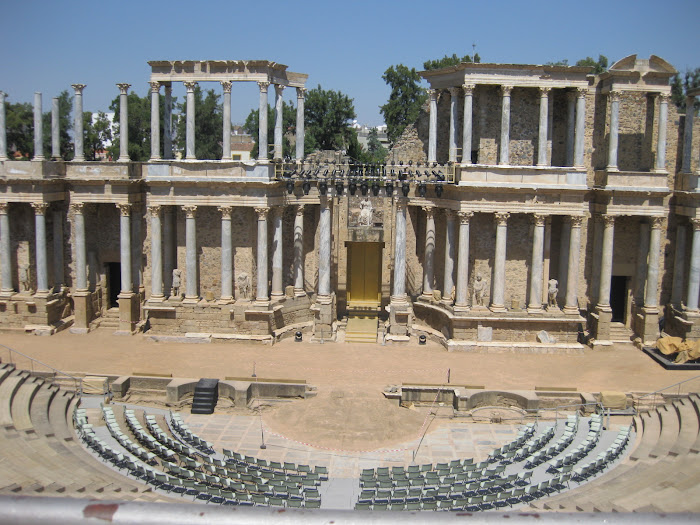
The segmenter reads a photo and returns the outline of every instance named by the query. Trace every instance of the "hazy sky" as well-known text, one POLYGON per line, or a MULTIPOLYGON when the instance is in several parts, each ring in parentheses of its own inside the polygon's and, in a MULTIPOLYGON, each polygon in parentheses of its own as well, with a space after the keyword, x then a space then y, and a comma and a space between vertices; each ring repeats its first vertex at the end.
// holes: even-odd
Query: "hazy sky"
MULTIPOLYGON (((31 101, 35 90, 43 93, 44 111, 50 110, 50 99, 74 83, 85 83, 84 106, 86 111, 106 110, 118 91, 115 83, 128 82, 142 96, 148 92, 149 60, 264 59, 288 65, 289 70, 309 74, 308 86, 339 90, 353 98, 359 122, 371 125, 383 123, 378 107, 387 101, 389 90, 380 77, 390 65, 401 63, 420 70, 424 61, 450 54, 471 54, 473 43, 483 62, 538 64, 565 59, 572 64, 581 57, 605 54, 611 62, 633 53, 645 58, 654 53, 680 69, 700 67, 700 0, 572 1, 562 0, 468 1, 303 1, 148 1, 70 1, 0 0, 3 27, 0 31, 0 55, 3 66, 0 89, 9 94, 9 102, 31 101)), ((236 83, 233 89, 232 121, 239 124, 258 103, 257 84, 236 83)), ((182 85, 174 85, 174 93, 181 101, 185 93, 182 85)), ((295 101, 294 90, 287 89, 284 98, 295 101)), ((212 83, 202 88, 218 87, 212 83)))

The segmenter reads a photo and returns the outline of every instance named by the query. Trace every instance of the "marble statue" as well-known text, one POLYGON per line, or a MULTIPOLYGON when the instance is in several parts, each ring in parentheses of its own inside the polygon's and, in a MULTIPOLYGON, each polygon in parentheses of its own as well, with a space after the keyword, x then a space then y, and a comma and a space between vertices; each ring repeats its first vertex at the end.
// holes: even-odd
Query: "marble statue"
POLYGON ((373 207, 369 197, 365 197, 360 203, 359 225, 364 226, 372 226, 373 207))
POLYGON ((248 299, 250 294, 250 289, 251 285, 250 283, 250 279, 247 273, 241 273, 237 278, 237 282, 239 297, 244 299, 248 299))
POLYGON ((477 273, 473 286, 474 296, 473 302, 474 306, 484 306, 484 297, 486 289, 486 283, 480 273, 477 273))
POLYGON ((550 279, 548 282, 548 306, 557 307, 557 303, 556 299, 558 294, 558 281, 555 279, 550 279))
POLYGON ((19 268, 19 275, 20 291, 25 292, 30 291, 29 276, 29 266, 23 263, 19 268))
POLYGON ((179 297, 181 284, 182 270, 175 268, 177 269, 173 269, 172 276, 172 286, 171 295, 175 297, 179 297))

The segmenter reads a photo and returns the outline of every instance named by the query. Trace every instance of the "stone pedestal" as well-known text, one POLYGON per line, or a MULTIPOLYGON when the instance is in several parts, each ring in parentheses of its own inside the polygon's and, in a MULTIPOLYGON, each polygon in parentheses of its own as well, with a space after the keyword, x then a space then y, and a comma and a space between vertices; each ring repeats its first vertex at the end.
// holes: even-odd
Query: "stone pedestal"
POLYGON ((610 328, 612 317, 612 309, 608 306, 604 306, 598 305, 595 311, 592 315, 594 319, 593 327, 593 335, 594 341, 593 346, 600 345, 610 345, 610 328))
POLYGON ((413 323, 414 316, 412 304, 407 301, 400 301, 392 300, 392 302, 386 307, 389 314, 389 324, 388 333, 392 335, 409 337, 411 332, 411 327, 413 323))
POLYGON ((313 333, 312 342, 335 341, 335 330, 334 321, 336 318, 336 297, 334 292, 328 296, 322 296, 318 297, 316 302, 311 307, 314 316, 313 327, 313 333))
POLYGON ((79 290, 72 293, 74 316, 74 323, 70 330, 71 333, 83 334, 88 332, 90 323, 92 319, 92 314, 90 305, 91 299, 91 293, 86 290, 79 290))
POLYGON ((641 336, 641 341, 644 346, 655 346, 656 342, 659 337, 659 320, 660 314, 658 308, 641 308, 639 314, 641 317, 640 321, 640 326, 642 333, 637 335, 641 336))
POLYGON ((119 311, 119 330, 115 333, 120 334, 131 334, 135 331, 136 325, 139 320, 139 295, 132 292, 122 292, 118 295, 119 311))

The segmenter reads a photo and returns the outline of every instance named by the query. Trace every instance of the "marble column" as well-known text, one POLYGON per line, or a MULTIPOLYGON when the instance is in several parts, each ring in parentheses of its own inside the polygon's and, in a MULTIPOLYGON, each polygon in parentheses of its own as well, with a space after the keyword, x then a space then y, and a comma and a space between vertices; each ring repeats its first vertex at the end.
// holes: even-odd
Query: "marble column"
POLYGON ((473 215, 473 212, 465 212, 459 211, 458 215, 460 223, 459 230, 459 235, 457 275, 457 280, 455 298, 455 310, 461 309, 465 310, 469 309, 468 294, 469 264, 469 250, 470 220, 473 215))
POLYGON ((504 295, 505 289, 506 244, 507 228, 507 222, 510 215, 507 211, 495 213, 496 229, 496 239, 493 274, 493 294, 491 302, 491 310, 495 312, 501 312, 505 311, 504 295))
POLYGON ((232 224, 231 222, 232 206, 221 206, 217 208, 221 215, 221 294, 219 303, 226 304, 233 301, 233 261, 232 238, 232 224))
POLYGON ((151 288, 150 301, 164 301, 163 284, 162 244, 161 205, 150 205, 148 209, 151 219, 151 288))
POLYGON ((129 162, 130 160, 129 154, 128 121, 128 90, 131 84, 125 83, 118 83, 117 86, 120 91, 120 117, 119 132, 120 152, 118 162, 129 162))
POLYGON ((6 93, 1 91, 0 92, 0 162, 7 160, 6 124, 6 110, 5 105, 6 93))
POLYGON ((691 173, 691 168, 692 144, 693 129, 694 111, 688 111, 688 108, 693 108, 694 106, 695 96, 687 96, 686 99, 685 127, 684 132, 682 167, 681 171, 684 173, 691 173))
POLYGON ((651 228, 649 254, 647 273, 647 283, 644 304, 645 309, 658 309, 658 299, 659 271, 661 243, 661 233, 663 217, 653 217, 651 220, 651 228))
POLYGON ((700 219, 692 218, 690 220, 693 227, 693 233, 691 243, 690 265, 688 279, 686 305, 687 310, 693 312, 698 312, 698 302, 700 291, 700 219))
POLYGON ((52 160, 57 160, 61 158, 60 147, 60 143, 59 100, 58 96, 52 99, 51 126, 51 137, 52 151, 51 156, 52 160))
POLYGON ((0 294, 4 296, 10 295, 15 292, 12 279, 12 257, 10 233, 9 208, 9 203, 5 202, 0 202, 0 262, 1 272, 0 276, 1 284, 1 289, 0 294))
POLYGON ((429 101, 429 137, 428 158, 428 162, 432 163, 436 162, 437 156, 437 107, 438 90, 434 89, 428 89, 429 101))
POLYGON ((269 300, 268 293, 268 256, 267 252, 268 248, 267 216, 269 212, 269 207, 254 208, 257 215, 258 234, 257 232, 257 281, 256 302, 262 305, 267 305, 269 300))
POLYGON ((406 291, 406 209, 407 203, 405 199, 397 197, 396 204, 395 237, 394 264, 394 274, 393 293, 391 298, 391 302, 396 303, 403 303, 407 302, 406 291))
POLYGON ((636 305, 641 306, 644 304, 644 299, 645 287, 647 279, 647 272, 648 268, 647 263, 649 252, 650 231, 649 224, 645 222, 640 222, 639 227, 639 237, 634 285, 633 297, 636 305))
POLYGON ((462 149, 462 155, 461 162, 465 164, 472 164, 472 150, 473 108, 473 97, 474 85, 466 84, 462 86, 464 93, 463 124, 462 149))
POLYGON ((445 249, 444 266, 443 291, 443 303, 452 304, 453 299, 452 295, 454 290, 454 274, 455 244, 455 214, 451 209, 445 209, 446 223, 445 249))
POLYGON ((173 271, 176 267, 176 226, 177 214, 176 209, 172 206, 165 206, 163 214, 163 265, 164 291, 165 295, 170 296, 172 288, 173 271))
POLYGON ((59 290, 64 284, 64 251, 63 210, 54 209, 53 214, 53 261, 54 287, 59 290))
POLYGON ((273 235, 272 258, 272 284, 271 295, 272 299, 279 300, 284 297, 283 276, 283 214, 284 210, 283 206, 276 206, 273 210, 273 235))
POLYGON ((131 254, 131 226, 130 222, 131 204, 125 203, 119 203, 117 206, 120 212, 120 258, 121 280, 121 294, 132 293, 132 277, 131 254))
POLYGON ((35 252, 36 262, 37 284, 36 294, 42 296, 48 295, 48 276, 47 253, 46 238, 45 215, 49 205, 48 203, 38 203, 32 202, 31 205, 34 210, 35 220, 35 252))
POLYGON ((258 82, 259 90, 259 126, 258 149, 258 160, 268 160, 268 89, 270 82, 258 82))
POLYGON ((550 277, 551 257, 551 246, 552 216, 545 216, 544 236, 543 263, 543 274, 541 295, 543 302, 548 303, 548 290, 549 286, 548 281, 550 277))
POLYGON ((561 223, 561 228, 560 233, 558 273, 557 277, 559 284, 558 298, 565 300, 568 282, 569 252, 571 244, 571 221, 564 217, 561 223))
POLYGON ((76 265, 75 269, 76 275, 75 286, 77 291, 83 292, 88 290, 87 275, 87 261, 86 248, 85 225, 84 215, 85 207, 85 203, 72 203, 70 207, 73 213, 73 219, 75 231, 75 247, 76 265))
POLYGON ((331 270, 330 266, 331 254, 331 209, 330 211, 331 198, 326 196, 320 196, 320 215, 319 228, 320 232, 319 237, 319 270, 318 301, 321 303, 330 303, 331 287, 330 283, 331 279, 331 270))
POLYGON ((501 87, 502 101, 501 124, 500 147, 499 165, 509 165, 509 151, 510 129, 510 107, 512 86, 503 85, 501 87))
POLYGON ((618 146, 619 124, 620 93, 616 91, 610 91, 608 97, 610 101, 610 122, 609 137, 607 171, 617 171, 618 167, 618 146))
POLYGON ((285 86, 277 84, 275 84, 275 116, 274 139, 274 159, 283 159, 283 93, 285 86))
POLYGON ((679 308, 683 299, 683 293, 685 266, 686 236, 686 226, 678 223, 676 233, 675 250, 673 272, 673 276, 671 300, 671 304, 679 308))
POLYGON ((578 299, 579 265, 581 241, 581 229, 583 218, 582 216, 570 216, 570 229, 569 250, 567 280, 564 312, 565 314, 574 315, 579 315, 578 299))
POLYGON ((659 110, 658 127, 656 161, 655 166, 656 170, 662 172, 666 171, 666 156, 667 134, 668 106, 670 95, 665 93, 659 94, 659 110))
POLYGON ((197 82, 182 82, 187 89, 186 100, 186 160, 196 160, 195 147, 195 93, 194 93, 197 82))
POLYGON ((163 158, 170 161, 173 157, 172 142, 172 85, 169 83, 164 83, 164 109, 163 146, 164 150, 163 154, 163 158))
POLYGON ((574 146, 574 166, 579 167, 583 167, 584 163, 585 126, 586 96, 588 91, 587 88, 577 88, 576 95, 577 99, 576 104, 575 141, 574 146))
POLYGON ((538 145, 538 153, 537 166, 548 166, 548 155, 547 155, 549 115, 549 98, 548 96, 551 88, 547 87, 540 87, 539 90, 540 97, 539 120, 538 145))
POLYGON ((604 214, 602 218, 604 225, 602 240, 602 252, 601 257, 600 280, 598 296, 598 308, 610 310, 610 293, 613 259, 613 244, 615 216, 604 214))
POLYGON ((544 231, 546 216, 539 214, 532 214, 533 230, 533 241, 532 245, 529 302, 527 310, 531 313, 537 313, 542 311, 542 289, 543 271, 544 249, 544 231))
POLYGON ((231 99, 232 81, 220 81, 223 89, 223 115, 222 160, 228 161, 232 160, 231 151, 231 99))
POLYGON ((298 162, 304 160, 304 136, 305 132, 304 127, 304 103, 306 91, 306 88, 296 88, 297 100, 296 125, 296 159, 298 162))
POLYGON ((566 155, 565 166, 574 166, 574 147, 575 129, 576 91, 566 91, 567 107, 567 123, 566 146, 566 155))
POLYGON ((294 222, 294 292, 296 297, 302 297, 306 295, 304 283, 304 248, 303 243, 304 221, 304 204, 297 205, 294 222))
POLYGON ((457 148, 458 144, 457 133, 458 109, 458 101, 460 88, 456 87, 449 88, 450 96, 450 110, 449 133, 449 161, 453 162, 457 162, 457 148))
POLYGON ((199 302, 199 295, 197 279, 198 270, 197 264, 196 215, 197 205, 185 205, 182 208, 186 215, 185 227, 186 257, 186 272, 185 301, 192 302, 199 302))
POLYGON ((34 97, 33 111, 34 145, 34 155, 32 160, 39 161, 45 160, 43 149, 43 129, 42 106, 42 94, 39 92, 35 92, 34 97))
POLYGON ((425 249, 423 273, 423 295, 427 298, 431 298, 433 294, 434 266, 435 236, 434 206, 426 206, 422 208, 426 215, 425 245, 425 249))
POLYGON ((74 161, 85 161, 84 152, 83 119, 83 105, 82 94, 86 84, 72 84, 74 91, 74 124, 73 128, 74 134, 74 161))
POLYGON ((149 82, 151 90, 151 122, 150 126, 151 132, 151 148, 150 161, 161 160, 160 147, 160 100, 159 96, 160 82, 149 82))

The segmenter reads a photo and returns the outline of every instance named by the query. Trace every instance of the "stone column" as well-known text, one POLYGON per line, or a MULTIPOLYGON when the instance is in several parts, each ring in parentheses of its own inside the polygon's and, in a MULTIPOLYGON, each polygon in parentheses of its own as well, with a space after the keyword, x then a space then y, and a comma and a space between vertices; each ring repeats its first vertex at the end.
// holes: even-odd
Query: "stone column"
POLYGON ((0 202, 0 260, 1 274, 0 276, 2 289, 1 287, 0 295, 7 296, 14 294, 14 288, 12 278, 12 258, 10 232, 9 211, 9 203, 5 202, 0 202))
POLYGON ((689 271, 686 302, 688 311, 694 312, 698 312, 698 302, 700 291, 700 219, 692 218, 690 220, 693 227, 693 234, 691 243, 690 267, 689 271))
POLYGON ((256 303, 262 306, 266 306, 269 302, 268 291, 268 257, 267 252, 268 248, 267 217, 269 211, 269 207, 256 208, 258 230, 257 239, 257 282, 256 303))
POLYGON ((444 264, 443 294, 443 303, 452 304, 452 297, 454 285, 454 279, 453 275, 454 271, 455 247, 455 214, 451 209, 445 209, 446 221, 445 251, 444 264))
POLYGON ((458 101, 460 88, 456 87, 451 87, 449 90, 451 96, 450 101, 450 110, 449 133, 449 161, 453 162, 457 162, 457 147, 458 143, 457 134, 458 106, 458 101))
POLYGON ((618 167, 617 163, 618 153, 619 116, 620 93, 616 91, 611 91, 608 96, 610 101, 610 125, 609 134, 608 157, 608 161, 606 169, 609 171, 617 171, 618 167))
POLYGON ((559 284, 558 298, 565 301, 566 293, 568 282, 569 252, 571 245, 571 221, 564 219, 561 223, 559 253, 558 273, 557 277, 559 284))
POLYGON ((644 303, 644 296, 648 270, 647 263, 649 252, 649 247, 650 233, 649 224, 645 222, 640 222, 639 227, 639 240, 638 245, 633 297, 636 305, 641 307, 644 303))
POLYGON ((278 206, 273 209, 273 235, 272 258, 272 282, 271 297, 275 300, 280 300, 284 297, 283 276, 283 233, 282 229, 283 221, 283 214, 284 210, 283 206, 278 206))
POLYGON ((646 309, 658 309, 658 300, 657 296, 658 292, 659 276, 660 251, 661 239, 661 230, 663 221, 663 217, 653 217, 651 220, 651 229, 649 253, 647 273, 647 284, 644 305, 646 309))
POLYGON ((160 302, 164 301, 163 284, 162 243, 161 210, 160 205, 148 206, 148 210, 151 217, 151 292, 149 301, 155 301, 160 302))
POLYGON ((121 162, 129 162, 130 160, 128 148, 129 144, 128 133, 128 90, 131 84, 125 83, 118 83, 117 86, 120 91, 120 121, 119 128, 120 150, 118 161, 121 162))
POLYGON ((473 127, 472 123, 473 119, 473 97, 474 85, 466 84, 462 86, 464 93, 463 128, 462 147, 462 155, 461 162, 467 164, 472 164, 472 159, 471 153, 472 151, 472 131, 473 127))
POLYGON ((570 229, 569 250, 567 280, 564 313, 571 315, 579 315, 578 298, 577 294, 579 278, 579 266, 581 239, 581 229, 583 218, 582 216, 570 216, 570 229))
POLYGON ((508 212, 499 212, 495 214, 496 226, 496 241, 494 261, 493 280, 493 294, 491 302, 491 310, 495 312, 505 312, 505 306, 504 302, 505 280, 506 250, 507 222, 510 215, 508 212))
POLYGON ((544 229, 546 217, 540 214, 532 214, 533 230, 533 239, 531 259, 531 268, 528 313, 537 313, 542 311, 542 290, 543 270, 544 248, 544 229))
POLYGON ((510 116, 510 107, 512 86, 503 85, 501 86, 502 102, 500 148, 499 165, 509 165, 510 116))
POLYGON ((232 239, 232 225, 231 220, 232 206, 220 206, 218 209, 222 216, 221 223, 221 294, 219 304, 226 304, 233 301, 233 262, 232 239))
POLYGON ((151 90, 151 148, 150 161, 161 160, 160 147, 160 107, 159 109, 160 100, 159 96, 160 82, 149 82, 151 90))
POLYGON ((298 162, 304 160, 304 103, 306 91, 306 88, 296 88, 297 98, 296 129, 296 159, 298 162))
POLYGON ((64 284, 64 249, 63 214, 62 210, 53 209, 53 262, 54 286, 58 289, 62 288, 64 284))
POLYGON ((59 97, 54 97, 52 100, 51 124, 52 150, 51 156, 52 160, 57 160, 61 157, 60 148, 60 142, 59 101, 59 97))
POLYGON ((74 133, 74 161, 84 161, 84 147, 83 124, 83 106, 82 93, 86 85, 84 84, 72 84, 74 91, 74 100, 75 104, 74 109, 74 125, 73 129, 74 133))
POLYGON ((85 221, 84 219, 85 203, 74 203, 69 206, 73 212, 73 217, 75 232, 75 243, 76 265, 75 270, 76 274, 75 287, 77 291, 88 291, 87 274, 86 239, 85 234, 85 221))
POLYGON ((260 93, 259 98, 259 126, 258 149, 258 160, 268 160, 268 89, 270 82, 258 82, 259 89, 260 93))
POLYGON ((0 91, 0 162, 7 160, 7 154, 6 131, 6 114, 5 103, 6 93, 0 91))
POLYGON ((612 273, 613 255, 613 245, 615 217, 611 215, 602 215, 604 226, 602 244, 602 249, 600 275, 600 281, 598 297, 598 308, 610 309, 610 290, 612 273))
POLYGON ((567 105, 567 123, 566 146, 566 160, 565 162, 566 166, 574 166, 574 147, 575 129, 576 91, 566 91, 567 105))
POLYGON ((320 199, 321 209, 320 207, 319 241, 320 245, 319 250, 319 269, 318 302, 322 304, 326 303, 330 303, 331 287, 330 285, 331 277, 330 261, 331 257, 331 220, 330 197, 321 196, 320 199))
POLYGON ((549 289, 548 281, 550 277, 551 255, 551 232, 552 216, 546 216, 545 219, 543 249, 543 274, 541 295, 543 302, 548 302, 548 287, 549 289))
POLYGON ((537 166, 548 166, 548 157, 547 153, 548 129, 549 120, 548 116, 549 110, 549 100, 548 95, 551 89, 548 87, 540 87, 539 90, 540 96, 538 146, 538 153, 537 166))
POLYGON ((33 111, 34 137, 34 155, 32 160, 39 161, 45 160, 43 149, 43 129, 42 106, 42 94, 39 92, 35 92, 34 97, 33 111))
POLYGON ((35 218, 35 242, 36 260, 37 286, 36 295, 43 296, 47 296, 49 291, 48 286, 48 277, 47 254, 46 240, 45 213, 49 205, 48 203, 38 203, 32 202, 31 205, 34 210, 35 218))
POLYGON ((131 247, 131 236, 130 232, 131 228, 130 220, 131 204, 125 203, 119 203, 117 206, 120 212, 120 258, 121 280, 121 294, 128 294, 132 292, 131 247))
POLYGON ((659 119, 658 124, 657 147, 656 162, 655 166, 656 170, 662 172, 666 171, 666 154, 667 132, 668 102, 670 98, 669 94, 663 93, 659 95, 659 119))
POLYGON ((585 118, 587 88, 577 88, 576 94, 577 98, 576 103, 576 116, 575 133, 574 156, 574 165, 577 167, 583 167, 584 163, 585 118))
POLYGON ((195 147, 195 96, 194 92, 197 82, 182 82, 187 89, 186 102, 186 160, 196 160, 195 147))
POLYGON ((692 138, 693 132, 694 111, 689 111, 688 108, 693 108, 694 106, 695 96, 687 96, 686 99, 685 127, 684 132, 683 153, 682 162, 682 172, 687 173, 691 173, 692 138))
POLYGON ((470 220, 473 215, 473 212, 463 212, 459 211, 458 215, 460 223, 459 232, 458 260, 457 273, 457 280, 455 298, 455 310, 469 310, 468 291, 469 265, 469 238, 470 220))
POLYGON ((232 81, 220 81, 223 89, 223 135, 222 160, 230 161, 232 159, 231 152, 231 99, 232 81))
POLYGON ((296 297, 302 297, 306 295, 304 283, 304 251, 303 242, 304 220, 304 204, 297 205, 294 223, 294 292, 296 297))
POLYGON ((163 140, 163 148, 164 146, 163 158, 170 161, 173 157, 172 144, 172 85, 169 83, 164 83, 164 127, 163 131, 164 135, 163 140))
POLYGON ((671 302, 676 308, 680 308, 683 298, 683 291, 685 267, 686 233, 686 226, 682 224, 677 225, 675 248, 671 302))
POLYGON ((285 86, 277 84, 275 84, 275 116, 274 139, 274 159, 283 159, 283 93, 285 86))
POLYGON ((435 234, 434 206, 425 206, 423 209, 426 215, 425 248, 423 275, 423 296, 426 298, 432 298, 433 292, 434 268, 435 234))
POLYGON ((437 106, 438 90, 434 89, 428 89, 428 93, 430 102, 429 109, 429 139, 428 158, 428 162, 432 163, 436 162, 437 152, 437 106))
POLYGON ((392 303, 407 303, 406 290, 406 207, 407 204, 405 199, 397 198, 396 205, 395 238, 394 263, 394 282, 393 293, 391 299, 392 303))
POLYGON ((199 301, 199 295, 197 279, 198 270, 197 265, 196 216, 197 205, 186 205, 182 207, 186 215, 185 233, 186 241, 186 274, 185 301, 195 303, 199 301))
POLYGON ((163 262, 164 292, 166 296, 170 296, 172 288, 172 283, 173 271, 176 267, 176 228, 177 214, 176 209, 172 206, 164 206, 163 221, 163 262))

